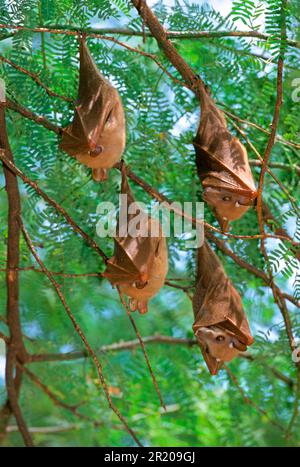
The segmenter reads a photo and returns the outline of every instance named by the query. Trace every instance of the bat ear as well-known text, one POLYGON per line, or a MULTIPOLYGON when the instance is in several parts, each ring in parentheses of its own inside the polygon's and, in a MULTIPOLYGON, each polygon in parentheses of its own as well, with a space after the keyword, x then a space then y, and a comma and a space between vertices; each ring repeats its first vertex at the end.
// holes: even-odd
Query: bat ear
POLYGON ((238 350, 243 352, 247 350, 247 346, 240 341, 235 337, 234 337, 232 341, 233 347, 237 349, 238 350))

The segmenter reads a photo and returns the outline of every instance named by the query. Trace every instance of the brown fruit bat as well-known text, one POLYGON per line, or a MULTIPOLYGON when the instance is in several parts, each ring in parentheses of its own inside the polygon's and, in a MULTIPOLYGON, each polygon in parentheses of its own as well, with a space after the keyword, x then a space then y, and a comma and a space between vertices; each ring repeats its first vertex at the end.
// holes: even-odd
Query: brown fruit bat
POLYGON ((200 179, 204 190, 203 194, 203 198, 211 208, 223 231, 228 230, 229 222, 240 218, 249 208, 253 203, 257 194, 251 170, 248 161, 247 151, 240 141, 229 132, 224 115, 217 107, 204 85, 200 94, 201 113, 200 124, 195 138, 193 142, 196 153, 196 161, 198 173, 200 179))
POLYGON ((197 263, 197 276, 195 293, 193 299, 193 307, 195 320, 193 326, 194 333, 197 339, 206 363, 211 374, 217 374, 223 363, 230 361, 241 352, 247 350, 247 346, 253 344, 253 338, 250 331, 246 315, 242 303, 241 297, 228 278, 221 263, 216 255, 206 241, 198 250, 197 263))
MULTIPOLYGON (((138 310, 142 315, 148 311, 148 300, 158 293, 161 288, 164 284, 168 269, 168 254, 166 240, 162 233, 162 228, 158 220, 151 218, 135 204, 137 211, 135 214, 128 214, 127 207, 122 199, 117 229, 118 234, 115 238, 115 247, 113 257, 108 260, 106 269, 103 275, 115 286, 119 286, 120 291, 130 298, 129 304, 132 311, 138 310), (139 221, 137 224, 137 228, 142 230, 141 234, 136 237, 130 234, 130 222, 138 215, 139 221), (126 223, 129 225, 127 232, 122 232, 126 223), (150 236, 151 230, 156 236, 150 236)), ((128 209, 135 201, 127 180, 125 164, 123 163, 121 169, 122 173, 121 194, 127 195, 127 201, 128 209)))
POLYGON ((101 181, 107 179, 107 170, 115 165, 120 159, 124 150, 126 136, 124 111, 120 97, 116 89, 102 75, 97 68, 91 56, 86 44, 85 39, 80 39, 80 65, 79 80, 78 103, 75 108, 75 114, 72 122, 63 132, 60 148, 86 166, 92 168, 92 176, 95 181, 101 181))

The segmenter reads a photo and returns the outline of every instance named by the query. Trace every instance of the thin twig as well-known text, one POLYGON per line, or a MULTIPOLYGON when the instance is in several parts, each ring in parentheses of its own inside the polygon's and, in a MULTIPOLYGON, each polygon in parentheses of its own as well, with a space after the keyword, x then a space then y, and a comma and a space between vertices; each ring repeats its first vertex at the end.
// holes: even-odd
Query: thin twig
POLYGON ((122 304, 130 321, 133 328, 137 337, 143 353, 147 365, 154 385, 157 394, 161 405, 166 411, 166 407, 162 397, 162 395, 157 381, 153 370, 150 362, 148 354, 146 350, 144 342, 134 320, 132 316, 132 312, 131 312, 119 287, 117 287, 118 293, 122 304))
MULTIPOLYGON (((89 357, 88 353, 84 350, 80 351, 75 351, 63 353, 35 354, 31 355, 31 359, 29 363, 65 361, 71 361, 89 357)), ((144 344, 161 344, 175 346, 181 345, 189 347, 197 346, 198 344, 197 339, 185 338, 181 338, 165 335, 155 334, 155 335, 143 337, 144 344)), ((241 352, 239 355, 240 358, 245 359, 251 362, 257 362, 272 372, 275 377, 285 383, 289 389, 293 389, 295 385, 294 380, 285 375, 276 368, 267 364, 259 356, 259 359, 252 354, 247 352, 241 352)), ((111 344, 101 346, 97 351, 97 353, 103 353, 116 352, 137 349, 135 348, 140 347, 140 343, 139 339, 134 339, 136 340, 122 341, 111 344)))
MULTIPOLYGON (((250 126, 254 128, 267 135, 269 135, 272 133, 268 130, 267 130, 259 125, 244 119, 243 119, 227 110, 223 110, 224 113, 229 117, 247 126, 250 126)), ((275 139, 282 144, 289 146, 295 149, 300 149, 300 143, 299 143, 292 141, 287 140, 277 135, 275 139)), ((218 104, 224 106, 225 108, 225 104, 222 102, 218 102, 218 104)))
POLYGON ((230 378, 235 386, 236 386, 242 397, 245 403, 251 406, 258 412, 269 420, 271 423, 282 431, 284 431, 284 427, 280 424, 275 420, 271 419, 269 415, 265 410, 260 407, 252 400, 246 395, 243 389, 239 383, 236 377, 229 368, 226 364, 224 364, 224 368, 230 378))
POLYGON ((73 229, 77 233, 85 240, 90 247, 94 249, 101 258, 105 261, 107 260, 107 257, 94 240, 85 232, 81 228, 73 219, 67 212, 64 208, 51 198, 39 187, 37 183, 31 180, 21 172, 21 170, 16 167, 14 163, 7 159, 0 149, 0 158, 4 163, 10 170, 12 172, 23 180, 24 183, 32 187, 47 203, 53 207, 63 216, 66 221, 73 229))
POLYGON ((33 112, 21 105, 16 102, 9 99, 7 99, 6 104, 7 108, 8 108, 19 113, 24 117, 29 119, 33 121, 37 124, 41 125, 47 129, 54 132, 59 135, 61 134, 62 130, 61 128, 55 125, 45 118, 45 117, 34 114, 33 112))
MULTIPOLYGON (((286 10, 287 0, 282 0, 281 7, 281 39, 280 52, 278 60, 276 98, 274 111, 271 128, 271 132, 264 155, 259 180, 259 184, 257 192, 257 214, 260 232, 263 236, 265 232, 263 210, 263 201, 262 196, 264 185, 264 178, 268 168, 268 164, 275 141, 280 116, 280 112, 283 101, 283 71, 285 51, 286 35, 286 10)), ((283 317, 288 338, 291 350, 293 352, 295 345, 291 320, 288 311, 285 300, 282 295, 282 294, 275 285, 271 268, 269 262, 268 255, 265 244, 265 238, 262 238, 260 245, 261 251, 266 263, 270 284, 274 299, 278 306, 283 317)), ((300 364, 295 364, 298 366, 298 370, 300 373, 300 364)))
POLYGON ((39 377, 26 367, 23 367, 23 371, 28 377, 39 389, 45 393, 48 397, 55 405, 64 409, 70 412, 77 418, 83 421, 89 422, 95 427, 103 426, 103 422, 98 422, 85 415, 78 412, 78 407, 83 404, 71 405, 66 403, 57 397, 53 391, 38 378, 39 377))
POLYGON ((57 295, 72 323, 74 329, 80 338, 93 361, 97 371, 100 383, 103 389, 109 406, 120 420, 128 432, 139 446, 141 445, 133 430, 129 426, 126 420, 112 401, 106 381, 103 372, 102 364, 100 362, 95 352, 90 345, 84 333, 81 329, 68 304, 67 303, 60 286, 48 270, 38 254, 26 229, 20 219, 21 228, 23 235, 29 249, 37 262, 53 286, 57 295))
POLYGON ((1 55, 0 56, 0 61, 4 62, 8 64, 12 67, 24 74, 25 74, 31 78, 36 84, 44 89, 48 95, 53 97, 57 97, 67 102, 74 103, 73 99, 70 98, 59 94, 53 91, 44 84, 41 80, 37 74, 33 73, 18 65, 13 62, 5 57, 1 55))
MULTIPOLYGON (((100 37, 106 34, 117 34, 127 36, 150 37, 155 37, 154 32, 135 31, 130 29, 118 28, 81 28, 77 26, 67 25, 48 25, 48 27, 38 28, 31 28, 23 26, 0 24, 0 29, 23 30, 33 32, 46 32, 50 33, 72 35, 80 33, 83 33, 90 37, 100 37)), ((244 37, 253 38, 265 41, 269 41, 272 37, 271 35, 254 30, 246 31, 237 31, 216 30, 212 31, 165 31, 165 34, 168 39, 175 39, 179 40, 188 39, 212 38, 233 37, 244 37)), ((287 44, 292 47, 300 48, 300 42, 291 39, 287 39, 287 44)))
MULTIPOLYGON (((17 269, 19 267, 20 253, 19 247, 20 233, 20 228, 18 222, 21 212, 21 203, 17 177, 3 164, 4 175, 5 179, 8 202, 8 230, 7 263, 6 281, 7 291, 7 323, 9 330, 9 345, 7 346, 6 359, 5 379, 8 398, 8 406, 15 417, 22 437, 26 446, 33 446, 33 442, 29 432, 18 401, 19 393, 20 388, 17 388, 15 378, 16 363, 18 359, 23 362, 27 360, 27 352, 23 340, 19 311, 19 275, 17 269)), ((13 155, 10 146, 7 134, 5 117, 4 104, 0 102, 0 147, 6 156, 7 160, 13 162, 13 155)))

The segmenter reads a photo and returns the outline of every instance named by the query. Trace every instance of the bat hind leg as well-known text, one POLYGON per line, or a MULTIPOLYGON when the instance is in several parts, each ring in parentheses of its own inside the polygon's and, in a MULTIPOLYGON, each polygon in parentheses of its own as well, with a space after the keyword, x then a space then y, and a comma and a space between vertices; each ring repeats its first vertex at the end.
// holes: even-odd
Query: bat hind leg
POLYGON ((140 314, 146 314, 148 311, 148 302, 146 301, 138 301, 138 307, 137 307, 140 314))
POLYGON ((92 176, 93 180, 97 182, 101 182, 107 180, 108 178, 108 170, 103 168, 99 168, 95 169, 96 168, 92 169, 92 176))
POLYGON ((132 312, 136 311, 138 308, 138 304, 136 299, 130 298, 129 303, 129 307, 132 312))
POLYGON ((148 303, 147 301, 143 301, 132 298, 130 298, 129 302, 129 306, 131 311, 135 311, 138 310, 140 314, 144 314, 148 312, 148 303))

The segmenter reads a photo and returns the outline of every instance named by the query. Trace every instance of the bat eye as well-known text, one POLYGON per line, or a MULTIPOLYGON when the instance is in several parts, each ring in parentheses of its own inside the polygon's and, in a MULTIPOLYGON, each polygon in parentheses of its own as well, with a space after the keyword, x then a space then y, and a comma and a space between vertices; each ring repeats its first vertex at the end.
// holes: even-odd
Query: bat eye
POLYGON ((225 196, 221 199, 223 199, 223 201, 230 201, 231 199, 231 197, 229 196, 225 196))
POLYGON ((221 342, 225 340, 224 336, 220 335, 219 334, 216 338, 217 341, 220 342, 221 342))

